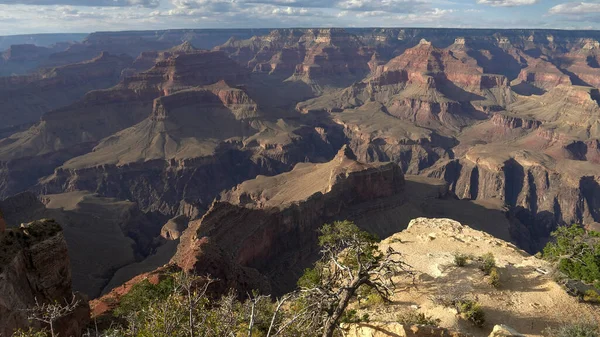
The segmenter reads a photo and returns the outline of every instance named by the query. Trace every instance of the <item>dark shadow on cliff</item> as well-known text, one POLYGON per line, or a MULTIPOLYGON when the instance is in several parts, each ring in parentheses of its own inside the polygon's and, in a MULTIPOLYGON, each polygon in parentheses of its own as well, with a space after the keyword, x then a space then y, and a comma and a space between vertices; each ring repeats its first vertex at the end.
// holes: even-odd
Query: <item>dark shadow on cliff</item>
POLYGON ((511 86, 511 89, 516 93, 523 96, 542 95, 546 92, 546 91, 533 85, 529 83, 523 81, 519 83, 511 86))
POLYGON ((134 203, 109 199, 101 198, 89 192, 76 192, 53 196, 44 197, 47 207, 33 193, 25 192, 10 198, 0 201, 0 208, 10 226, 15 227, 20 224, 42 219, 54 219, 62 226, 67 243, 73 276, 74 290, 83 292, 92 298, 97 296, 113 276, 116 270, 125 265, 143 260, 158 247, 155 238, 159 236, 161 227, 168 220, 160 213, 142 213, 134 203), (63 205, 55 206, 56 202, 63 205))
POLYGON ((516 206, 518 197, 523 188, 525 176, 524 170, 521 164, 512 158, 504 163, 503 172, 504 170, 505 185, 504 196, 505 202, 508 206, 512 207, 516 206))
POLYGON ((590 176, 588 177, 582 177, 580 181, 580 189, 585 201, 586 207, 589 214, 595 222, 600 222, 600 185, 597 180, 593 179, 595 178, 590 176))
MULTIPOLYGON (((490 43, 475 43, 473 49, 468 50, 468 55, 476 59, 478 64, 483 67, 484 73, 493 74, 500 74, 506 76, 510 81, 518 77, 521 69, 521 66, 518 61, 504 50, 490 43), (479 49, 488 51, 492 58, 485 57, 479 49)), ((522 64, 524 60, 520 60, 522 64)))

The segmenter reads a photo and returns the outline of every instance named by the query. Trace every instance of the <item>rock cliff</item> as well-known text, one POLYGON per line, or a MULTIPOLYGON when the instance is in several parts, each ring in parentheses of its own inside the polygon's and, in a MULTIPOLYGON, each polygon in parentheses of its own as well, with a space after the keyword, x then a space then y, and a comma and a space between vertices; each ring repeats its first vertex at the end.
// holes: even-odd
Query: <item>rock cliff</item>
MULTIPOLYGON (((244 268, 250 268, 265 274, 276 293, 293 285, 293 280, 308 264, 318 251, 316 230, 325 222, 333 218, 343 210, 352 208, 366 202, 392 196, 401 192, 404 184, 404 177, 399 167, 394 164, 360 164, 349 157, 348 150, 343 149, 330 163, 297 165, 291 172, 272 177, 261 177, 245 182, 221 196, 221 200, 215 202, 201 220, 191 222, 181 238, 177 253, 172 261, 185 269, 218 277, 228 284, 240 282, 239 275, 228 275, 218 269, 215 259, 215 251, 219 251, 221 256, 244 268), (288 240, 291 235, 297 239, 288 240)), ((251 281, 241 281, 246 284, 251 281)))
POLYGON ((54 169, 75 156, 89 152, 101 139, 138 123, 151 114, 154 99, 181 90, 196 86, 212 84, 224 79, 234 84, 247 78, 246 72, 220 52, 196 52, 189 54, 179 54, 159 63, 148 71, 125 78, 116 86, 111 89, 91 91, 81 100, 68 106, 46 113, 39 122, 27 130, 0 141, 0 173, 1 179, 0 196, 8 196, 31 187, 39 178, 51 173, 54 169), (12 179, 18 175, 22 179, 12 179), (41 164, 39 158, 45 158, 41 164))
POLYGON ((153 239, 159 235, 162 224, 166 221, 164 217, 142 213, 135 203, 100 197, 89 192, 79 191, 77 192, 43 196, 42 200, 33 193, 26 192, 0 201, 0 207, 9 226, 15 226, 21 223, 26 223, 40 219, 54 219, 61 224, 64 238, 71 258, 66 262, 70 267, 69 277, 72 278, 73 289, 83 293, 91 298, 99 296, 115 274, 118 269, 135 263, 149 255, 158 246, 153 239))
POLYGON ((121 78, 121 71, 130 66, 132 59, 126 56, 116 56, 107 53, 103 53, 89 61, 42 70, 30 75, 17 76, 0 78, 0 100, 4 103, 0 109, 4 123, 0 130, 0 136, 4 137, 10 135, 11 130, 17 130, 23 125, 27 126, 38 121, 44 113, 66 106, 82 98, 88 91, 108 88, 118 83, 121 78))
POLYGON ((137 201, 144 210, 160 211, 165 214, 178 215, 182 199, 206 209, 217 194, 259 174, 271 175, 289 170, 296 163, 307 160, 320 161, 331 158, 341 143, 341 133, 334 127, 313 127, 296 123, 272 122, 269 115, 271 110, 258 104, 245 88, 230 85, 223 80, 213 85, 199 86, 157 98, 153 103, 153 111, 147 118, 135 125, 103 140, 89 153, 68 161, 40 183, 40 188, 46 193, 59 193, 63 191, 84 190, 97 191, 103 195, 137 201), (137 147, 139 151, 132 152, 131 147, 137 147))
MULTIPOLYGON (((9 337, 15 329, 21 328, 25 329, 31 326, 40 327, 39 322, 28 322, 26 309, 32 308, 36 302, 42 303, 70 301, 74 295, 71 285, 71 273, 66 243, 60 225, 51 220, 41 220, 12 229, 0 233, 0 333, 9 337)), ((78 305, 74 312, 57 322, 57 332, 64 336, 80 336, 85 326, 89 321, 89 308, 85 299, 77 294, 78 305)))

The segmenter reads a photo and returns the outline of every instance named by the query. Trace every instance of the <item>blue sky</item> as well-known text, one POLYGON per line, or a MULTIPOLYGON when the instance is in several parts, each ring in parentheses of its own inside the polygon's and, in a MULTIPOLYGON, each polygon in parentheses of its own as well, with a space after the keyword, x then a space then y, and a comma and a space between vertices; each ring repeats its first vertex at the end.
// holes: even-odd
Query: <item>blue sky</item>
POLYGON ((85 32, 112 30, 182 28, 261 28, 270 27, 418 27, 515 28, 600 29, 600 0, 585 0, 588 2, 571 2, 567 0, 0 0, 0 35, 63 32, 85 32))

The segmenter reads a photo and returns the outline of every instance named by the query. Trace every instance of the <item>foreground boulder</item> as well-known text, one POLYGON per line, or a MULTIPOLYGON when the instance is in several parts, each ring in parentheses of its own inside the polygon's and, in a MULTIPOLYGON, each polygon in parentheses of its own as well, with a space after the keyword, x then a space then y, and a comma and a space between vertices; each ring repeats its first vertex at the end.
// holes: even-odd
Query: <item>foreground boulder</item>
MULTIPOLYGON (((0 234, 0 335, 10 336, 15 329, 32 327, 41 328, 39 322, 29 322, 25 309, 29 309, 35 306, 36 301, 41 304, 46 303, 70 301, 73 297, 71 282, 71 273, 67 247, 60 225, 52 220, 41 220, 24 225, 16 229, 10 229, 0 234)), ((89 308, 86 301, 77 295, 78 306, 71 314, 59 320, 55 325, 55 331, 62 336, 80 336, 83 329, 89 321, 89 308)))
POLYGON ((496 325, 493 330, 489 337, 523 337, 525 336, 521 334, 516 331, 510 327, 505 325, 496 325))

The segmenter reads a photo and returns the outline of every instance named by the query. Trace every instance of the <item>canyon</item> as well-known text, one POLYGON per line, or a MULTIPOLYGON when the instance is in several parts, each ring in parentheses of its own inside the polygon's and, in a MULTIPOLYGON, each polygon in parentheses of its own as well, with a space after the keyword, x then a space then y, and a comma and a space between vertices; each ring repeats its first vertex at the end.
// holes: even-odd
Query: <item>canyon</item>
POLYGON ((316 230, 324 223, 347 218, 383 239, 405 229, 412 219, 423 216, 451 218, 512 243, 531 254, 541 250, 557 227, 576 222, 594 230, 600 228, 600 84, 599 80, 600 32, 593 31, 391 28, 336 29, 188 30, 92 33, 82 40, 69 37, 36 46, 21 44, 6 48, 0 62, 0 117, 0 206, 4 219, 0 225, 14 231, 20 224, 51 217, 63 226, 60 236, 69 251, 73 288, 93 298, 118 296, 122 285, 171 265, 220 278, 224 286, 246 291, 257 288, 277 294, 288 292, 304 269, 315 261, 318 251, 316 230))
POLYGON ((71 279, 71 272, 67 247, 60 225, 52 220, 40 220, 23 225, 19 228, 5 230, 0 228, 0 242, 2 246, 0 253, 0 287, 2 291, 0 297, 0 333, 10 336, 16 328, 33 327, 42 327, 41 322, 29 321, 27 309, 32 307, 37 303, 44 303, 56 301, 60 302, 73 300, 76 305, 70 313, 55 322, 56 332, 66 335, 79 335, 89 321, 89 307, 83 296, 72 292, 71 279))

